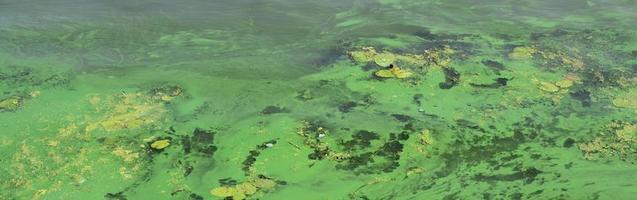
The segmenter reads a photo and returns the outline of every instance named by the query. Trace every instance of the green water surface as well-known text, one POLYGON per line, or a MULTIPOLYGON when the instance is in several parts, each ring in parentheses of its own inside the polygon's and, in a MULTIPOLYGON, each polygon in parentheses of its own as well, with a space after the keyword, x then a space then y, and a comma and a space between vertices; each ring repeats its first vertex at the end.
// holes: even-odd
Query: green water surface
POLYGON ((0 0, 0 191, 0 199, 131 199, 318 199, 637 199, 637 3, 633 0, 477 0, 179 0, 0 0))

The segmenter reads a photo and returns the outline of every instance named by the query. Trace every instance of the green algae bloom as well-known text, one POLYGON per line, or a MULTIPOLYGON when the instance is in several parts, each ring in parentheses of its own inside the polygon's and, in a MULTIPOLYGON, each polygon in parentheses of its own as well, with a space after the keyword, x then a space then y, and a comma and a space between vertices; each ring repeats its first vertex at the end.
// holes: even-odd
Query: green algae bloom
POLYGON ((485 1, 456 0, 280 1, 112 1, 81 1, 59 0, 52 3, 23 0, 0 2, 0 165, 0 199, 96 199, 119 200, 133 199, 200 200, 231 199, 510 199, 634 199, 637 163, 637 31, 634 0, 485 1))

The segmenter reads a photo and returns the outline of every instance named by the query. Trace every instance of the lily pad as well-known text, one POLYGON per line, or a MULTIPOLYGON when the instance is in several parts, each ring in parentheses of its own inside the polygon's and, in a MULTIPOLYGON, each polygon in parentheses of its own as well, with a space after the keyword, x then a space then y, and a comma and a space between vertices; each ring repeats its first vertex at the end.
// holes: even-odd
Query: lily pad
POLYGON ((235 196, 238 192, 236 188, 232 187, 222 186, 224 187, 218 187, 211 190, 210 193, 215 196, 220 197, 228 197, 235 196))
POLYGON ((413 75, 413 73, 409 71, 401 69, 398 67, 392 64, 389 65, 391 66, 387 69, 382 69, 375 72, 374 75, 375 75, 382 78, 396 78, 400 79, 407 78, 413 75))
POLYGON ((166 139, 161 139, 163 140, 158 140, 150 144, 151 148, 158 150, 164 149, 170 145, 170 140, 166 139))
POLYGON ((374 61, 377 65, 382 66, 388 66, 396 61, 396 57, 394 54, 388 53, 380 53, 382 54, 378 54, 374 57, 374 61))

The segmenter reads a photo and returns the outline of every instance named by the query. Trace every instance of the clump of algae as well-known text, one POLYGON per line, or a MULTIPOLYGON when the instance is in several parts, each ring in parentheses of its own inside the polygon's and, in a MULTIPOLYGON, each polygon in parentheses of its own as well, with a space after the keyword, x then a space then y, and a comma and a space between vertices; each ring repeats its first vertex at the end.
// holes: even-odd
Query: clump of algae
POLYGON ((128 129, 138 128, 160 122, 164 117, 167 111, 163 103, 159 102, 153 101, 151 97, 138 92, 139 93, 129 93, 123 94, 117 97, 106 97, 106 100, 102 102, 101 97, 93 97, 91 101, 92 102, 97 104, 102 103, 98 109, 99 110, 109 110, 109 112, 99 119, 89 123, 85 128, 88 132, 101 128, 107 131, 116 131, 128 129))
POLYGON ((419 135, 419 143, 423 145, 430 145, 434 143, 434 141, 431 135, 431 131, 429 129, 425 129, 421 131, 419 135))
POLYGON ((550 81, 545 81, 534 78, 533 77, 532 81, 537 87, 537 88, 543 92, 553 95, 553 99, 556 103, 566 94, 567 94, 570 88, 577 83, 581 83, 578 76, 571 74, 566 74, 563 78, 559 80, 554 82, 550 81))
POLYGON ((169 146, 170 144, 170 140, 166 139, 161 139, 163 140, 158 140, 151 143, 150 146, 152 148, 157 150, 161 150, 169 146))
POLYGON ((615 106, 620 108, 637 109, 637 91, 630 91, 632 92, 625 93, 616 97, 612 100, 612 104, 615 106))
POLYGON ((637 124, 633 124, 625 122, 614 122, 607 125, 608 133, 597 137, 589 142, 580 144, 579 149, 584 153, 584 157, 589 160, 595 160, 601 158, 606 158, 614 156, 619 156, 622 160, 626 160, 630 158, 635 158, 635 152, 637 152, 637 124))
POLYGON ((582 57, 577 49, 572 49, 572 53, 568 54, 562 51, 541 50, 537 51, 540 57, 541 63, 558 68, 562 68, 573 72, 577 71, 581 71, 585 69, 585 64, 582 57))
POLYGON ((375 72, 374 75, 384 78, 396 78, 400 79, 407 78, 413 75, 413 73, 409 71, 405 70, 404 70, 393 64, 390 64, 388 68, 386 69, 382 69, 375 72))
POLYGON ((388 51, 382 52, 378 52, 374 47, 364 47, 359 50, 349 51, 348 54, 353 61, 359 64, 374 63, 381 67, 388 67, 385 69, 381 69, 374 72, 375 76, 383 78, 395 78, 402 79, 410 77, 416 74, 425 74, 432 68, 446 68, 451 64, 452 60, 451 58, 455 51, 448 46, 443 46, 425 50, 422 54, 408 54, 410 53, 401 54, 393 53, 388 51), (402 68, 396 66, 399 64, 405 68, 402 68))
POLYGON ((359 50, 349 51, 348 54, 353 61, 360 64, 363 64, 372 62, 378 65, 383 67, 388 66, 393 63, 399 62, 410 65, 423 66, 427 64, 425 60, 423 55, 407 54, 397 54, 390 52, 377 52, 376 48, 370 47, 364 47, 359 50))
POLYGON ((211 190, 210 193, 215 196, 219 197, 226 198, 230 197, 235 200, 243 200, 249 196, 254 194, 259 191, 272 189, 277 186, 276 181, 267 178, 259 177, 254 177, 245 182, 230 186, 223 186, 217 187, 211 190))
MULTIPOLYGON (((181 92, 138 92, 115 95, 97 95, 89 97, 87 101, 94 106, 98 114, 94 117, 87 118, 82 116, 69 115, 66 119, 71 121, 58 129, 57 133, 28 142, 24 141, 12 156, 11 165, 7 168, 11 175, 0 186, 3 191, 16 191, 7 195, 24 199, 44 199, 51 193, 62 191, 70 187, 81 187, 84 182, 94 176, 95 172, 119 174, 124 181, 133 179, 145 168, 138 142, 130 141, 115 137, 96 138, 102 146, 96 147, 92 141, 96 141, 94 134, 96 129, 102 129, 108 131, 117 131, 148 126, 160 121, 166 117, 167 111, 165 107, 166 96, 175 97, 181 94, 181 92), (109 162, 120 163, 115 167, 105 169, 101 163, 109 162), (99 162, 95 162, 95 157, 99 157, 99 162), (47 148, 37 148, 42 145, 47 148)), ((5 105, 16 106, 15 99, 26 97, 16 96, 5 105)), ((160 148, 166 148, 166 143, 156 145, 160 148)), ((38 93, 33 93, 28 97, 36 97, 38 93)))
POLYGON ((579 83, 579 80, 577 76, 567 74, 563 79, 554 82, 548 81, 542 81, 534 78, 532 81, 537 87, 541 91, 551 97, 552 102, 558 104, 563 97, 569 94, 570 89, 575 83, 579 83))
POLYGON ((15 95, 0 100, 0 111, 15 111, 19 109, 23 104, 24 98, 17 95, 15 95))
POLYGON ((532 47, 520 46, 522 47, 515 47, 508 55, 508 56, 510 59, 519 60, 529 59, 533 58, 533 55, 538 51, 536 48, 532 47))

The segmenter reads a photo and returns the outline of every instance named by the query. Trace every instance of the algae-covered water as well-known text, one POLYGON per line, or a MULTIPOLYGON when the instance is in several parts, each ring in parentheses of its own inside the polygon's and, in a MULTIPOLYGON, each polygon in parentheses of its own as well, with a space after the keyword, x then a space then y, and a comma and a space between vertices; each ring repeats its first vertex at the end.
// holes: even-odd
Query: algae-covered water
POLYGON ((372 199, 637 199, 637 3, 633 0, 562 0, 548 1, 478 0, 260 0, 134 0, 0 0, 0 199, 111 199, 120 200, 153 199, 308 199, 313 200, 372 199))

